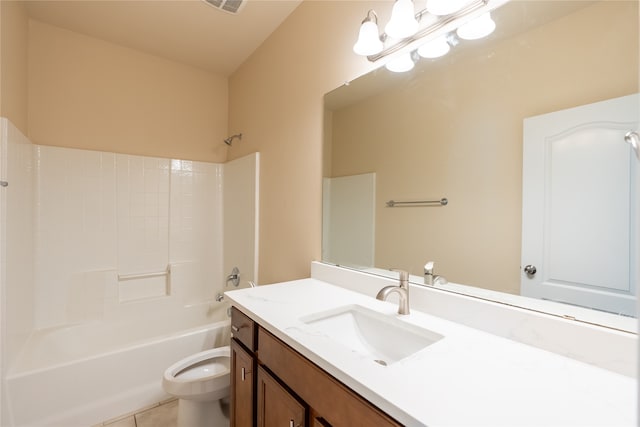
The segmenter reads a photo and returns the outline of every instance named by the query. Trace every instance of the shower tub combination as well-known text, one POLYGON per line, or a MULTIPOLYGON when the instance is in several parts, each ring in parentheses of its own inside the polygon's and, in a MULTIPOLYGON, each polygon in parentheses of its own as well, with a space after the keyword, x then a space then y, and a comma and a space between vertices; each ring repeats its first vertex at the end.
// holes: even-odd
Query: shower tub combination
MULTIPOLYGON (((174 331, 149 331, 149 321, 137 328, 131 324, 124 325, 97 322, 40 331, 32 335, 19 356, 19 361, 5 377, 11 417, 15 426, 44 426, 87 427, 162 401, 172 397, 163 391, 161 383, 163 373, 170 365, 187 356, 204 350, 229 344, 230 322, 227 316, 227 303, 223 302, 216 306, 204 304, 181 310, 178 323, 172 325, 174 331), (190 324, 201 324, 204 318, 208 323, 202 326, 190 327, 190 324)), ((158 318, 158 325, 164 327, 163 322, 158 318)))
POLYGON ((257 280, 258 152, 223 164, 157 158, 38 145, 32 143, 5 118, 0 118, 0 181, 8 184, 0 187, 0 396, 2 402, 0 424, 4 427, 32 426, 87 427, 171 398, 162 388, 162 376, 167 367, 189 355, 229 343, 228 303, 215 298, 230 286, 224 279, 234 266, 239 268, 242 286, 257 280))

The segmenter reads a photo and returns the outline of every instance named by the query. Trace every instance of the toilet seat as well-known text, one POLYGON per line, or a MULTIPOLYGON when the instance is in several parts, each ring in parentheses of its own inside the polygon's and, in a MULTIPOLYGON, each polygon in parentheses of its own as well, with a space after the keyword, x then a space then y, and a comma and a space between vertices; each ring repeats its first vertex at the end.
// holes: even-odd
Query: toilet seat
POLYGON ((229 395, 230 383, 230 347, 226 346, 208 350, 188 356, 175 363, 165 370, 163 377, 163 387, 166 392, 179 398, 200 401, 216 400, 229 395))
POLYGON ((174 375, 174 378, 179 380, 190 381, 224 374, 229 372, 229 363, 227 358, 221 358, 219 357, 212 360, 208 359, 198 363, 188 366, 174 375), (222 362, 226 359, 226 363, 222 362))

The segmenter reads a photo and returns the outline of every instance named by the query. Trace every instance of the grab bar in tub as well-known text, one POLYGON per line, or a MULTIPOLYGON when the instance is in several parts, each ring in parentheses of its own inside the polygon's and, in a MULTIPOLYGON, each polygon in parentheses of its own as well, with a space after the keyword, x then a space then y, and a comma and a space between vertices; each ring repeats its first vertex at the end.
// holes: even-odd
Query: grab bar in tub
POLYGON ((166 270, 158 272, 154 272, 134 274, 118 275, 118 281, 123 281, 139 279, 158 277, 166 276, 170 275, 170 267, 168 264, 166 270))

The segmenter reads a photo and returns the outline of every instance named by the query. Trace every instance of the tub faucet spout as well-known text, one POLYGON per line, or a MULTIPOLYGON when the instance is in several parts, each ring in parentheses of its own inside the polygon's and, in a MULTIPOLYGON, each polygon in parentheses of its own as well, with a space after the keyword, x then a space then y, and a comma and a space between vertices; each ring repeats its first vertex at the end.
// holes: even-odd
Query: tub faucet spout
POLYGON ((394 286, 390 285, 382 288, 377 294, 376 299, 385 301, 390 294, 397 293, 399 297, 399 301, 398 314, 402 315, 406 315, 410 313, 409 302, 409 286, 408 284, 409 276, 408 272, 400 270, 395 270, 399 272, 399 286, 394 286))

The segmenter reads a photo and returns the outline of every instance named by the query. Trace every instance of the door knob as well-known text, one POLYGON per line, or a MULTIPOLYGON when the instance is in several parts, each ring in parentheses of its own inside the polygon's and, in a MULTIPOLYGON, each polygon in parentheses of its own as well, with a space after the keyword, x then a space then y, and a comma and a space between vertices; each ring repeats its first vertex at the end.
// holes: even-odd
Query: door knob
POLYGON ((524 267, 524 272, 529 276, 533 276, 536 274, 537 270, 535 266, 531 265, 528 265, 524 267))

